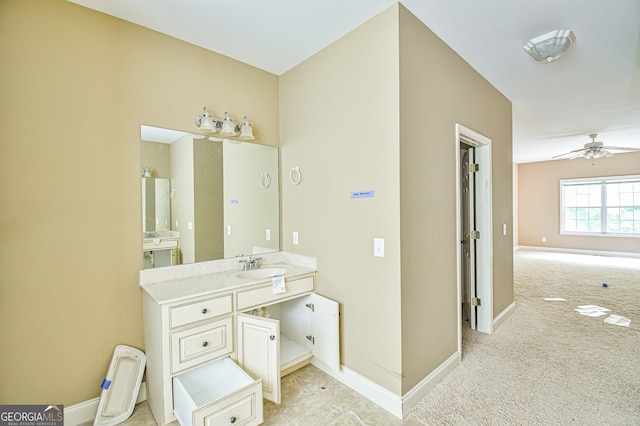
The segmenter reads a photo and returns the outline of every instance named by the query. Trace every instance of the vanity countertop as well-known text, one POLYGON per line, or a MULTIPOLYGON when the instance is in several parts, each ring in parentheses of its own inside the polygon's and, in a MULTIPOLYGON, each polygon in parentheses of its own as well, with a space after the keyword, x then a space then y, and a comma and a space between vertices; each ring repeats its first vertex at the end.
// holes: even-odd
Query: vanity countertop
MULTIPOLYGON (((168 274, 172 278, 160 280, 147 279, 141 274, 148 270, 141 271, 140 286, 147 293, 159 304, 165 304, 221 292, 273 282, 270 276, 262 277, 242 277, 247 273, 234 264, 235 269, 219 270, 202 270, 202 268, 195 269, 197 273, 189 274, 168 274)), ((269 263, 261 264, 261 268, 252 271, 268 270, 270 268, 284 267, 288 270, 284 274, 285 280, 292 279, 315 273, 316 269, 315 259, 309 260, 304 258, 302 262, 291 262, 291 260, 301 260, 296 257, 286 256, 268 259, 269 263)), ((178 265, 187 267, 193 265, 178 265)))

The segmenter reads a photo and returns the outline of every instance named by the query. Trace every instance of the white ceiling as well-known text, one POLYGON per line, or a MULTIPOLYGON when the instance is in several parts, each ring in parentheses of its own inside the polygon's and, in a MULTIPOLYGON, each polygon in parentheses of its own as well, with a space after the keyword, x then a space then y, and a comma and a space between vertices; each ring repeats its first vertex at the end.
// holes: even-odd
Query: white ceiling
MULTIPOLYGON (((640 0, 548 0, 526 1, 502 0, 401 0, 404 5, 509 99, 513 102, 514 162, 548 161, 553 156, 578 148, 590 141, 588 133, 597 133, 605 145, 640 147, 640 0), (564 56, 551 63, 535 63, 521 48, 530 39, 556 29, 572 29, 577 41, 564 56)), ((204 0, 69 0, 74 2, 141 25, 217 52, 278 75, 288 70, 393 4, 394 0, 244 0, 240 1, 204 0)))

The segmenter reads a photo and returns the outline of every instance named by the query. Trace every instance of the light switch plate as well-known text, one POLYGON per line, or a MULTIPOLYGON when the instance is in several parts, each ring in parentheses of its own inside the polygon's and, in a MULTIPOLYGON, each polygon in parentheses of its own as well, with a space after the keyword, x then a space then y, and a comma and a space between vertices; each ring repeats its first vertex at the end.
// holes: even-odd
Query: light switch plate
POLYGON ((298 233, 299 232, 295 231, 293 233, 293 243, 294 245, 298 245, 298 233))
POLYGON ((384 257, 384 239, 382 238, 374 238, 374 253, 373 253, 375 257, 384 257))
POLYGON ((270 229, 266 229, 266 240, 269 241, 271 240, 271 234, 270 229))

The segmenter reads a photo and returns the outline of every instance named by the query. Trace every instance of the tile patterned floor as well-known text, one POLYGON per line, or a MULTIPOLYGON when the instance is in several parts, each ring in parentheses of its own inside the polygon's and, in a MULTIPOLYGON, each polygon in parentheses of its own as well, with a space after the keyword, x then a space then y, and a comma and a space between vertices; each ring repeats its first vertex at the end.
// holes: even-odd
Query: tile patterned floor
MULTIPOLYGON (((363 425, 380 426, 405 425, 422 425, 417 419, 407 418, 400 420, 393 416, 383 409, 315 367, 309 365, 282 378, 281 386, 282 398, 282 403, 278 405, 268 401, 264 402, 264 425, 309 426, 335 426, 359 426, 363 425)), ((151 426, 156 424, 146 402, 138 405, 130 418, 121 425, 130 426, 151 426)), ((170 426, 179 426, 177 421, 170 426)))

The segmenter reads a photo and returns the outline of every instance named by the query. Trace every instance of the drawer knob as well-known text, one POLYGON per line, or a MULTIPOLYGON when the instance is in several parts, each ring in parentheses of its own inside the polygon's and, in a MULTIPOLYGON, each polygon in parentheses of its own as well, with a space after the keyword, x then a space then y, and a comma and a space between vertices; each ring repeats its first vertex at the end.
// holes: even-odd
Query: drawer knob
POLYGON ((201 312, 203 313, 201 314, 207 314, 208 311, 207 308, 203 308, 201 312))
POLYGON ((269 339, 273 341, 274 339, 275 341, 275 335, 270 335, 269 339))
POLYGON ((206 341, 204 342, 203 342, 202 346, 205 347, 206 347, 208 346, 208 342, 206 341))
POLYGON ((233 415, 230 419, 230 423, 232 423, 232 424, 236 422, 236 417, 234 416, 233 415))

